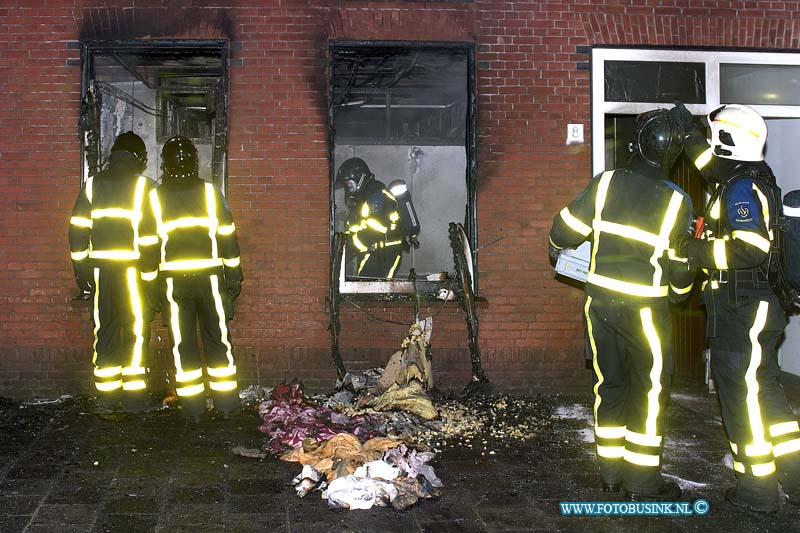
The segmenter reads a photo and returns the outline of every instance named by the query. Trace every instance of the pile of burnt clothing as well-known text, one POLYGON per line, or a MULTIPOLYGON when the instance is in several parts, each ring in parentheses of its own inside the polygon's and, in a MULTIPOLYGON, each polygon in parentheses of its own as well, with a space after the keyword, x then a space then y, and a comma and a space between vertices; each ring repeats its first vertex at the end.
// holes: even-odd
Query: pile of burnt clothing
POLYGON ((277 454, 289 449, 299 448, 305 440, 309 438, 324 441, 341 432, 349 432, 365 440, 387 434, 382 415, 375 413, 357 414, 350 416, 329 408, 314 405, 307 401, 299 384, 280 384, 273 389, 268 400, 261 403, 259 407, 259 414, 264 423, 258 429, 270 437, 264 448, 268 451, 277 454))
POLYGON ((434 458, 434 454, 410 449, 403 441, 380 437, 370 439, 362 444, 354 434, 340 433, 324 442, 307 439, 300 448, 286 452, 280 456, 282 460, 299 462, 304 465, 302 472, 292 480, 300 498, 313 491, 322 491, 322 498, 327 499, 331 507, 353 509, 368 509, 374 506, 392 505, 395 509, 404 509, 412 505, 422 498, 435 498, 439 496, 438 488, 443 486, 428 462, 434 458))

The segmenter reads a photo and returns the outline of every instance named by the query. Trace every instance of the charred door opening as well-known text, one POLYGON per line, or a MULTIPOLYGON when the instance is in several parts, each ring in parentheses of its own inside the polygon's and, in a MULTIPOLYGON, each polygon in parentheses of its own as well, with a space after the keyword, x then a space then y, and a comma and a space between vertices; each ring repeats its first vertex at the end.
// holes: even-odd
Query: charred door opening
POLYGON ((80 122, 83 158, 83 180, 102 170, 115 137, 126 131, 133 131, 145 141, 148 151, 148 166, 144 174, 155 181, 160 182, 160 149, 164 142, 177 134, 192 139, 198 149, 200 177, 219 186, 222 191, 226 191, 227 129, 227 41, 149 41, 145 42, 85 42, 82 51, 82 102, 80 122))

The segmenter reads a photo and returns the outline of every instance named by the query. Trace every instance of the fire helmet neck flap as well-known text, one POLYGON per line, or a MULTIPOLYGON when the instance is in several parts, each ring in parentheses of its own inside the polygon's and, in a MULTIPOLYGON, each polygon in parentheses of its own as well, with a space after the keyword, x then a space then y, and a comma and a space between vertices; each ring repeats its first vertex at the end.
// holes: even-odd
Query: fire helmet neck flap
POLYGON ((354 195, 361 189, 366 182, 374 178, 373 174, 364 160, 359 157, 350 158, 343 162, 338 171, 336 176, 335 183, 336 187, 344 187, 347 195, 354 195))
POLYGON ((667 171, 671 168, 683 150, 685 135, 683 128, 670 114, 666 109, 657 109, 637 115, 634 137, 630 145, 630 150, 634 156, 638 156, 649 166, 667 171))
POLYGON ((162 149, 162 168, 164 175, 164 179, 183 179, 198 178, 198 156, 196 148, 190 139, 182 136, 175 136, 168 140, 164 145, 162 149))
POLYGON ((128 152, 136 158, 140 165, 140 172, 144 170, 147 166, 147 152, 145 143, 140 137, 132 131, 128 131, 119 135, 115 140, 111 148, 111 153, 122 151, 128 152))
POLYGON ((767 137, 767 125, 763 118, 752 108, 744 105, 736 104, 727 104, 719 107, 710 113, 707 118, 711 131, 711 146, 716 157, 741 161, 764 161, 763 152, 767 137))

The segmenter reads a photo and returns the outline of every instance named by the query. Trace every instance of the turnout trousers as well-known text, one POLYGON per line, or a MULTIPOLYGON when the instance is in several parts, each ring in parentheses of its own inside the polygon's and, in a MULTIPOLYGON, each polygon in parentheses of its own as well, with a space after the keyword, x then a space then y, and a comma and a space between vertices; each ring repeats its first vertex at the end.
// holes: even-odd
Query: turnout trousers
POLYGON ((95 288, 93 307, 94 339, 93 350, 93 359, 95 386, 99 392, 109 395, 116 395, 120 390, 124 393, 140 393, 146 389, 145 374, 150 335, 150 322, 152 318, 152 311, 143 296, 139 270, 132 266, 112 264, 95 267, 93 273, 95 288))
POLYGON ((176 394, 182 398, 204 398, 205 384, 204 373, 208 379, 208 384, 213 396, 236 394, 238 400, 238 387, 236 379, 236 369, 230 333, 227 322, 232 310, 232 303, 226 291, 222 290, 222 271, 218 271, 165 276, 166 294, 172 350, 176 372, 176 394), (204 360, 198 346, 197 331, 198 323, 203 345, 204 360))
POLYGON ((777 481, 781 482, 786 493, 795 497, 800 496, 800 429, 796 418, 788 404, 779 380, 778 347, 787 321, 785 314, 776 296, 767 290, 738 290, 733 300, 729 297, 727 288, 713 290, 707 287, 704 294, 709 322, 711 361, 719 397, 723 421, 730 443, 737 480, 737 498, 754 506, 766 505, 778 501, 777 481))
POLYGON ((641 300, 587 295, 584 306, 588 341, 592 352, 595 377, 594 392, 595 439, 601 476, 605 483, 622 483, 626 490, 644 493, 657 491, 663 482, 660 473, 663 438, 663 419, 673 367, 672 328, 667 299, 641 300))

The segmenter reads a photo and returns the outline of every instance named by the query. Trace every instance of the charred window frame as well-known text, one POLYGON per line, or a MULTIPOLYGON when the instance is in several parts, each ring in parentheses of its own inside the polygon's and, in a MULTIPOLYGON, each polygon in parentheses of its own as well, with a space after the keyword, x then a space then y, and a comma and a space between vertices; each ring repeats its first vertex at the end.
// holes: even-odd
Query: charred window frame
MULTIPOLYGON (((333 42, 329 49, 329 78, 330 216, 331 252, 335 233, 343 230, 346 211, 343 192, 335 187, 336 172, 340 164, 349 157, 362 157, 379 180, 386 185, 396 179, 406 180, 421 221, 420 248, 406 250, 398 274, 391 281, 359 278, 355 274, 353 262, 345 266, 346 275, 341 277, 339 290, 343 293, 382 294, 414 293, 414 284, 409 279, 409 269, 414 268, 417 277, 416 288, 420 293, 435 294, 443 283, 426 279, 442 272, 454 275, 453 255, 448 236, 448 222, 463 223, 472 250, 476 250, 477 239, 476 222, 475 76, 474 43, 380 41, 358 42, 333 42), (452 165, 441 165, 450 155, 457 154, 456 200, 440 195, 442 204, 450 203, 442 213, 428 214, 430 198, 419 197, 443 184, 423 183, 421 176, 416 183, 413 175, 422 165, 429 164, 428 173, 437 167, 442 175, 456 174, 452 165)), ((473 261, 477 262, 477 254, 473 253, 473 261)))
POLYGON ((144 174, 155 181, 160 181, 160 149, 166 140, 178 134, 191 138, 198 148, 201 178, 216 184, 225 194, 227 183, 228 91, 228 42, 224 40, 158 40, 152 41, 87 41, 82 43, 82 71, 80 128, 82 165, 82 181, 102 170, 115 136, 131 129, 144 139, 148 153, 148 166, 144 174))

